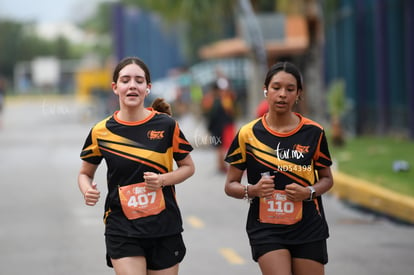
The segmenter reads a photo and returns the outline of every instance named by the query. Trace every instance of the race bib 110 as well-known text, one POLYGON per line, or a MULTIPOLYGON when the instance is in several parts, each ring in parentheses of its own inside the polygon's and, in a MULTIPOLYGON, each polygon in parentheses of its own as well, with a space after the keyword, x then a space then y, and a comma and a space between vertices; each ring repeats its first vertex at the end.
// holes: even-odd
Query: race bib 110
POLYGON ((288 200, 287 197, 286 192, 281 190, 274 190, 272 196, 267 198, 260 198, 259 213, 259 218, 260 222, 265 223, 280 224, 289 225, 294 224, 298 222, 302 219, 302 202, 300 201, 296 202, 288 200))

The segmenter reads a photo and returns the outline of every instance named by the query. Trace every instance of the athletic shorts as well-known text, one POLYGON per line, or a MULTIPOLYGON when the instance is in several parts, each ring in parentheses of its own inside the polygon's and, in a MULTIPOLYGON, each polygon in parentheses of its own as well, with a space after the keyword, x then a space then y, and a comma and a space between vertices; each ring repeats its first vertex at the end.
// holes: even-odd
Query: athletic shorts
POLYGON ((285 249, 289 250, 292 258, 300 258, 313 260, 325 265, 328 261, 327 247, 326 240, 319 241, 297 245, 293 245, 277 244, 278 243, 270 244, 256 245, 251 247, 253 260, 257 262, 260 257, 268 252, 281 249, 285 249))
POLYGON ((107 260, 107 265, 113 268, 111 259, 117 259, 125 257, 140 256, 145 256, 147 264, 147 269, 154 270, 162 270, 173 266, 182 261, 186 252, 186 248, 181 234, 177 234, 177 235, 155 238, 144 239, 113 235, 105 235, 106 243, 106 248, 107 252, 106 256, 107 260))

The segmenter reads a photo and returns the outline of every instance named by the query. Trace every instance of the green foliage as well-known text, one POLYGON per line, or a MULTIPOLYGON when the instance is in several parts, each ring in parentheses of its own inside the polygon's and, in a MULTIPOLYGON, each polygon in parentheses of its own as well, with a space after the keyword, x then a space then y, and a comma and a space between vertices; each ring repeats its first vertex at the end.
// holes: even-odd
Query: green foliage
POLYGON ((411 153, 414 152, 414 141, 384 137, 358 137, 358 138, 347 140, 347 144, 342 147, 334 147, 330 148, 332 157, 337 163, 339 171, 353 176, 361 178, 383 187, 405 195, 414 196, 414 186, 413 182, 414 176, 414 155, 411 153), (393 163, 397 160, 403 160, 409 163, 410 167, 410 171, 393 172, 393 163))
POLYGON ((153 11, 159 14, 168 22, 184 25, 185 34, 183 42, 186 54, 190 60, 197 59, 197 51, 201 46, 218 40, 224 37, 225 33, 224 26, 235 22, 234 15, 234 11, 237 6, 237 0, 211 0, 205 1, 201 0, 172 0, 164 1, 142 0, 122 0, 121 2, 125 4, 153 11))
POLYGON ((5 74, 3 75, 11 76, 13 71, 13 66, 17 59, 18 60, 20 54, 19 52, 19 48, 21 45, 23 33, 22 32, 22 26, 16 22, 10 21, 0 21, 0 74, 5 74))
POLYGON ((112 14, 111 16, 112 9, 112 5, 114 4, 107 2, 108 3, 103 2, 97 6, 95 13, 84 21, 79 24, 80 27, 85 30, 100 34, 106 35, 110 33, 111 31, 111 23, 112 14))
POLYGON ((320 1, 322 2, 322 6, 324 17, 324 24, 327 26, 333 24, 338 16, 337 14, 340 2, 339 0, 323 0, 325 1, 320 1))
POLYGON ((74 46, 64 37, 59 37, 54 40, 48 40, 35 35, 35 33, 33 25, 29 23, 21 23, 5 20, 0 20, 0 74, 5 76, 10 79, 12 77, 15 64, 22 61, 29 61, 38 56, 55 56, 62 59, 69 59, 79 57, 73 50, 74 46))
POLYGON ((327 97, 328 103, 328 108, 330 115, 334 117, 339 118, 345 113, 347 107, 346 103, 345 90, 345 83, 343 79, 335 79, 331 84, 329 88, 327 97))

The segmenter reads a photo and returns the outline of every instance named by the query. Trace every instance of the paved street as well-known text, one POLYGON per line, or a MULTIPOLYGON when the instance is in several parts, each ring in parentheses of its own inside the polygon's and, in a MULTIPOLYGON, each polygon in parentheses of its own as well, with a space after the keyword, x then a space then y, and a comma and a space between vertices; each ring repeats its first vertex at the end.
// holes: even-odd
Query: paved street
MULTIPOLYGON (((22 274, 41 275, 92 275, 113 274, 112 270, 106 267, 102 217, 103 211, 103 197, 96 207, 85 206, 76 182, 80 162, 79 153, 89 129, 97 119, 93 115, 96 109, 77 105, 71 98, 65 100, 47 97, 27 100, 9 100, 4 110, 0 133, 0 274, 9 275, 22 274)), ((215 275, 245 275, 260 274, 257 264, 252 261, 245 231, 247 208, 246 202, 226 197, 223 190, 224 176, 215 173, 214 155, 203 142, 203 128, 190 119, 183 119, 180 124, 186 134, 196 147, 192 155, 196 164, 196 174, 190 179, 177 187, 177 197, 182 210, 185 226, 184 237, 187 247, 187 254, 180 268, 180 274, 215 275)), ((326 267, 326 274, 345 275, 353 274, 374 275, 412 274, 414 269, 414 227, 395 223, 383 218, 359 211, 339 201, 331 195, 326 195, 324 199, 331 235, 328 244, 330 262, 326 267)), ((97 174, 98 187, 105 196, 105 167, 103 162, 97 174)))

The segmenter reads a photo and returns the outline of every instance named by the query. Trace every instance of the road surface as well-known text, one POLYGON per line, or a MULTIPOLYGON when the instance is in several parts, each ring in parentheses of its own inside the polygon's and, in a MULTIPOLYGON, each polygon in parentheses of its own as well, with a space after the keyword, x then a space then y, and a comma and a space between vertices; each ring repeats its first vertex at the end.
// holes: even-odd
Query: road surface
MULTIPOLYGON (((94 207, 85 206, 77 186, 76 179, 80 164, 79 153, 89 129, 97 119, 94 115, 95 109, 79 105, 72 98, 39 97, 26 100, 9 100, 4 111, 0 133, 0 275, 30 274, 35 275, 114 274, 112 269, 106 267, 102 217, 103 213, 103 199, 94 207)), ((248 207, 245 201, 226 197, 223 190, 224 176, 215 172, 215 156, 200 136, 203 132, 202 126, 191 119, 180 119, 180 124, 187 136, 195 145, 193 156, 196 166, 196 173, 191 179, 177 186, 177 197, 182 210, 185 230, 184 237, 187 247, 187 254, 180 268, 180 274, 215 275, 245 275, 260 274, 257 264, 252 261, 245 231, 245 221, 248 207)), ((324 200, 331 236, 328 241, 329 261, 326 267, 326 274, 344 275, 355 274, 373 275, 414 274, 414 227, 396 223, 369 213, 364 213, 341 202, 331 195, 325 195, 324 200)), ((97 173, 98 188, 105 194, 105 168, 102 164, 97 173)))

